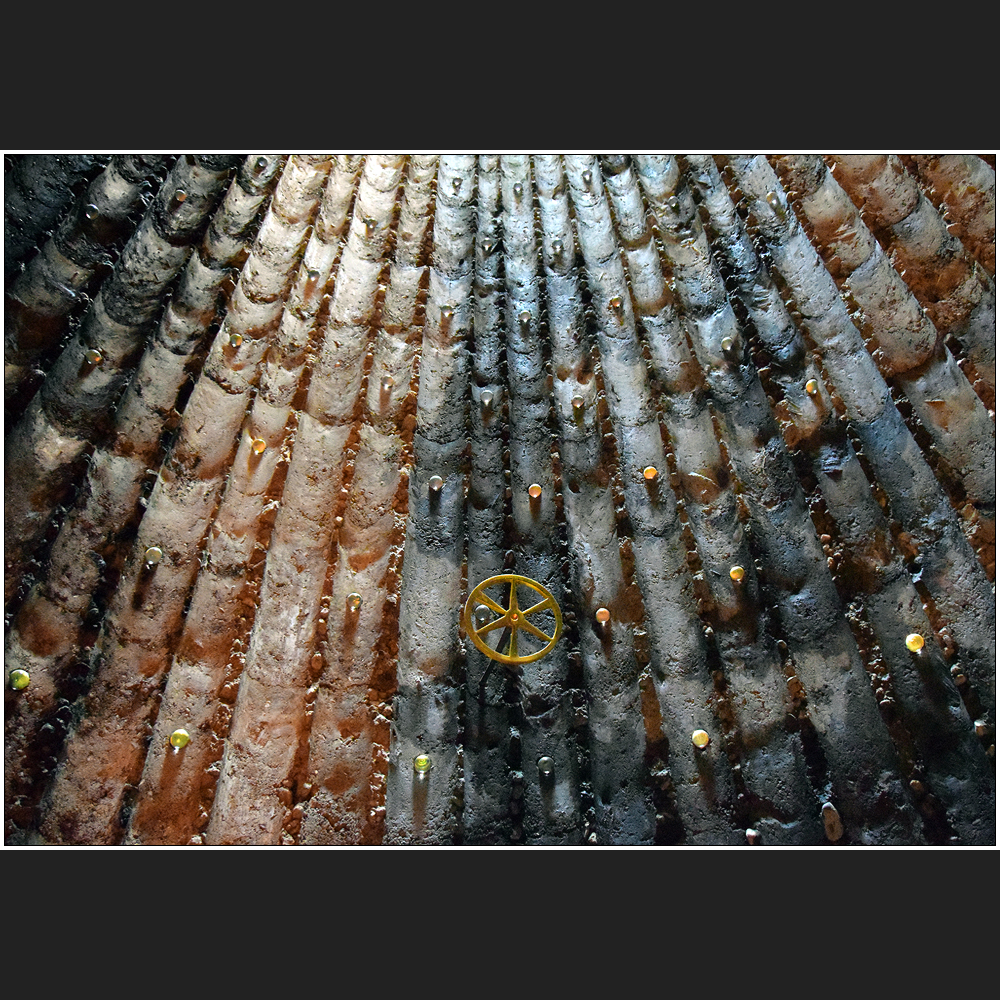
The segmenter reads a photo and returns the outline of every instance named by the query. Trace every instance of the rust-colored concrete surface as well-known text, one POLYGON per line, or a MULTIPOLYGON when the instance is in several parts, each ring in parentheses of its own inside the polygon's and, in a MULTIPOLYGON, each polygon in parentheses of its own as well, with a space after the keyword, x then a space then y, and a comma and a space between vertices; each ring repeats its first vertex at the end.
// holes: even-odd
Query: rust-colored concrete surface
POLYGON ((995 845, 995 166, 976 154, 789 156, 164 155, 9 156, 5 176, 5 840, 8 845, 234 846, 492 845, 719 847, 995 845), (542 590, 506 583, 462 612, 476 585, 505 573, 532 579, 542 590), (557 601, 561 634, 539 658, 557 618, 539 593, 557 601))

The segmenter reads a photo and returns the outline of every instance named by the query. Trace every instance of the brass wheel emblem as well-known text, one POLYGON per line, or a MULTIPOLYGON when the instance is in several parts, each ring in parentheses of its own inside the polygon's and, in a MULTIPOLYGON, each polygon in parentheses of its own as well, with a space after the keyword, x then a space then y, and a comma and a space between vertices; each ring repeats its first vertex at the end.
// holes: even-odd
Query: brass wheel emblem
POLYGON ((477 648, 490 658, 513 667, 543 658, 554 647, 561 634, 562 622, 561 611, 553 595, 537 581, 517 574, 503 574, 486 579, 478 584, 469 595, 462 616, 462 626, 477 648), (522 608, 516 592, 519 586, 533 591, 543 599, 522 608), (489 596, 486 591, 492 588, 503 588, 507 593, 507 606, 489 596), (482 605, 497 618, 483 623, 475 619, 475 612, 482 605), (505 630, 495 649, 486 642, 486 636, 499 629, 505 630), (506 653, 502 651, 508 632, 509 644, 506 653), (530 616, 535 616, 536 623, 528 620, 530 616), (546 625, 548 632, 538 625, 546 625))

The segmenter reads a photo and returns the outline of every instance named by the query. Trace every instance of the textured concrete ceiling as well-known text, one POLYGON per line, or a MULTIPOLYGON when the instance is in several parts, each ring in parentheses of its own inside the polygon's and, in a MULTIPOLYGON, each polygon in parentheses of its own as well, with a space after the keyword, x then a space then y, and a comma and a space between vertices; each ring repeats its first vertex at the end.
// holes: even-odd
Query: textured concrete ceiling
POLYGON ((995 843, 995 162, 974 155, 910 156, 282 156, 25 156, 8 158, 5 180, 7 289, 5 335, 5 811, 7 844, 926 845, 995 843))

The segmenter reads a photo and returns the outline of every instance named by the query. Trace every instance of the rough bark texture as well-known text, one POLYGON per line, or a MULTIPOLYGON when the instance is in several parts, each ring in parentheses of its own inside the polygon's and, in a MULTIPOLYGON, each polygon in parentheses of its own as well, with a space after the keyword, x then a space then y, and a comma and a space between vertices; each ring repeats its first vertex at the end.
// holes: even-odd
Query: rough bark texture
POLYGON ((387 783, 385 842, 390 843, 448 844, 461 837, 462 746, 459 738, 464 663, 459 638, 459 613, 466 597, 463 565, 466 518, 465 464, 470 357, 466 341, 473 320, 476 160, 473 156, 444 156, 439 162, 431 263, 420 359, 419 380, 400 601, 397 691, 392 708, 392 736, 387 783), (429 757, 430 770, 419 772, 414 763, 420 754, 429 757), (443 480, 439 490, 430 489, 431 478, 443 480))
POLYGON ((7 667, 28 669, 39 683, 6 719, 7 794, 19 798, 23 808, 36 799, 40 785, 37 773, 24 774, 22 765, 33 758, 25 750, 53 720, 62 698, 72 699, 79 691, 81 666, 96 613, 104 604, 125 560, 163 454, 163 431, 179 417, 177 407, 183 409, 182 386, 195 375, 207 352, 206 333, 220 313, 223 289, 233 266, 246 257, 244 246, 283 160, 279 157, 264 170, 253 159, 233 182, 200 247, 192 256, 117 410, 113 434, 92 457, 86 478, 51 548, 46 576, 32 588, 5 639, 7 667))
POLYGON ((343 614, 343 629, 327 630, 327 641, 322 644, 323 664, 314 701, 307 772, 309 795, 300 830, 290 830, 303 842, 314 844, 379 843, 384 835, 385 793, 392 694, 395 688, 393 611, 398 598, 402 519, 398 510, 406 489, 401 467, 412 440, 400 425, 413 400, 410 392, 416 348, 412 334, 417 320, 415 291, 426 269, 415 264, 430 221, 436 158, 411 158, 403 192, 394 258, 382 315, 383 325, 375 338, 353 471, 329 587, 329 608, 335 621, 343 614))
POLYGON ((5 392, 8 409, 18 410, 36 389, 41 373, 33 371, 33 365, 51 360, 45 356, 56 347, 74 310, 87 301, 86 294, 102 270, 113 264, 120 242, 134 231, 145 191, 159 187, 159 171, 170 162, 167 156, 119 155, 93 181, 37 255, 31 259, 6 295, 4 336, 5 392))
POLYGON ((14 157, 8 172, 8 213, 31 238, 7 284, 5 831, 8 844, 177 845, 994 845, 995 449, 991 374, 995 175, 974 157, 300 155, 246 156, 87 157, 72 165, 51 157, 14 157), (548 589, 561 610, 562 635, 542 657, 556 613, 529 588, 485 591, 466 631, 462 611, 479 583, 508 572, 548 589))
POLYGON ((973 257, 995 278, 996 222, 996 171, 978 155, 957 153, 938 155, 916 155, 904 158, 904 162, 913 165, 926 195, 943 213, 950 234, 957 236, 973 257))
POLYGON ((911 404, 913 415, 939 455, 938 479, 954 483, 950 491, 960 506, 970 502, 979 513, 974 525, 970 519, 967 531, 983 530, 995 537, 996 459, 992 419, 933 325, 862 220, 858 211, 818 155, 776 158, 785 185, 795 192, 796 207, 805 220, 813 242, 825 247, 824 260, 845 298, 857 306, 866 344, 885 379, 911 404))
POLYGON ((704 378, 688 340, 688 327, 700 332, 706 316, 725 306, 719 283, 685 269, 681 253, 673 246, 669 227, 659 227, 681 301, 689 307, 685 327, 668 295, 639 190, 640 179, 655 209, 682 191, 677 164, 670 159, 638 161, 638 173, 624 163, 608 181, 622 242, 627 246, 631 273, 646 278, 631 285, 638 309, 644 313, 653 371, 661 385, 663 421, 670 440, 673 481, 695 546, 688 561, 697 560, 700 605, 725 677, 718 682, 724 697, 726 729, 735 725, 727 745, 744 800, 751 799, 744 825, 767 831, 768 842, 797 842, 819 831, 819 804, 813 816, 792 820, 791 801, 807 801, 810 790, 801 742, 786 730, 785 717, 789 698, 782 659, 770 636, 771 631, 752 561, 749 536, 740 520, 736 484, 723 451, 727 441, 717 435, 704 378), (745 567, 745 577, 737 583, 729 577, 732 566, 745 567), (699 290, 710 295, 709 300, 691 309, 699 290))
MULTIPOLYGON (((357 415, 386 238, 403 165, 403 157, 371 158, 366 163, 357 194, 357 201, 330 304, 329 317, 298 424, 285 481, 284 498, 269 543, 257 615, 233 713, 229 739, 221 767, 215 807, 207 833, 207 843, 277 844, 289 819, 290 804, 282 793, 298 777, 296 757, 307 750, 311 714, 306 706, 315 699, 317 625, 334 535, 333 512, 344 482, 345 448, 357 415)), ((343 595, 330 608, 334 616, 346 605, 343 595)))
POLYGON ((140 525, 136 541, 110 603, 95 649, 97 675, 85 701, 90 705, 67 744, 67 752, 50 787, 43 829, 50 840, 110 843, 120 838, 133 803, 134 789, 144 761, 146 732, 155 716, 170 650, 182 631, 187 597, 201 565, 201 550, 232 467, 252 476, 259 468, 249 435, 241 430, 270 334, 278 330, 282 298, 288 292, 298 254, 281 249, 300 245, 318 202, 323 176, 314 162, 292 159, 284 172, 236 289, 257 321, 247 325, 233 308, 220 329, 186 407, 176 443, 162 465, 140 525), (237 358, 231 354, 231 336, 243 338, 237 358), (146 553, 153 547, 162 551, 162 559, 151 563, 146 553), (260 289, 275 287, 272 300, 260 297, 260 289), (80 815, 82 795, 91 803, 85 815, 80 815), (88 783, 95 782, 99 790, 95 795, 88 783))
POLYGON ((779 272, 791 289, 808 330, 821 355, 826 376, 834 388, 902 533, 896 543, 907 547, 923 583, 961 648, 967 675, 978 690, 978 700, 991 720, 995 711, 995 594, 960 528, 957 517, 894 404, 840 298, 834 282, 813 249, 780 192, 780 183, 763 158, 732 158, 737 181, 750 200, 750 210, 779 272))
POLYGON ((111 157, 91 154, 64 154, 60 155, 31 155, 19 157, 5 181, 5 278, 8 282, 17 274, 45 233, 55 226, 64 210, 72 201, 75 189, 87 175, 104 165, 111 157))
POLYGON ((29 558, 38 544, 55 509, 71 490, 81 460, 91 446, 107 434, 112 412, 142 352, 144 340, 164 306, 164 296, 191 253, 194 241, 200 237, 228 175, 231 162, 201 164, 195 157, 184 157, 177 163, 78 328, 63 349, 38 392, 8 436, 5 445, 5 480, 18 484, 5 501, 5 601, 9 601, 19 587, 29 558))
POLYGON ((994 279, 978 267, 897 157, 889 155, 858 154, 831 158, 831 166, 857 206, 866 213, 875 234, 891 256, 894 264, 943 336, 954 336, 963 345, 969 376, 988 408, 995 409, 996 375, 996 292, 994 279))

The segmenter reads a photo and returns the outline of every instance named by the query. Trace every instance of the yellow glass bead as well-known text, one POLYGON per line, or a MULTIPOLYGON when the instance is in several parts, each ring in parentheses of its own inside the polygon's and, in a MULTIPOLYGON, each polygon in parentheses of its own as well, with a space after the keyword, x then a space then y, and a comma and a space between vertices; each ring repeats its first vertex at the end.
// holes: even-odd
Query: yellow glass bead
POLYGON ((819 385, 817 379, 810 379, 806 382, 805 387, 806 391, 809 395, 814 396, 819 392, 819 385))
POLYGON ((609 305, 612 309, 619 312, 622 308, 622 298, 619 296, 615 296, 610 299, 609 305))
POLYGON ((169 739, 170 745, 176 749, 181 749, 187 746, 191 740, 190 734, 184 729, 178 729, 171 733, 169 739))
POLYGON ((162 559, 163 553, 162 549, 158 546, 153 545, 147 548, 144 553, 144 559, 146 564, 151 566, 156 564, 162 559))
POLYGON ((480 395, 480 401, 483 408, 488 409, 492 406, 494 399, 494 393, 490 390, 483 390, 480 395))
POLYGON ((652 466, 647 466, 643 471, 643 475, 646 480, 651 481, 655 480, 658 476, 658 472, 656 468, 652 466))
POLYGON ((431 762, 430 757, 426 754, 419 754, 414 759, 413 766, 415 772, 419 775, 423 775, 429 772, 431 768, 431 762))
POLYGON ((722 338, 721 345, 722 351, 727 353, 732 350, 733 346, 733 339, 729 337, 722 338))
POLYGON ((533 499, 537 499, 541 496, 542 492, 542 487, 536 483, 529 486, 528 491, 529 496, 533 499))
POLYGON ((393 377, 389 375, 382 376, 381 383, 380 382, 382 392, 389 392, 395 385, 395 381, 393 377))
POLYGON ((711 740, 710 735, 705 731, 700 729, 694 731, 692 734, 692 742, 695 747, 699 749, 703 749, 708 746, 711 740))
POLYGON ((596 610, 595 617, 598 622, 603 624, 609 621, 611 616, 610 612, 607 608, 601 607, 596 610))
POLYGON ((430 490, 435 493, 440 492, 443 487, 444 481, 440 476, 435 475, 429 479, 428 484, 430 490))
POLYGON ((736 565, 731 568, 729 575, 733 581, 738 582, 744 578, 745 574, 743 567, 736 565))
POLYGON ((923 637, 920 634, 915 633, 907 635, 905 642, 907 649, 913 652, 918 652, 924 647, 925 641, 923 637))
POLYGON ((30 684, 30 676, 28 672, 22 669, 14 669, 9 674, 9 684, 12 689, 18 691, 25 689, 30 684))
POLYGON ((85 357, 87 362, 92 365, 100 365, 103 360, 103 355, 97 350, 92 348, 85 351, 85 357))
POLYGON ((243 338, 239 333, 234 333, 229 336, 229 345, 234 348, 237 348, 241 346, 243 342, 243 338))
POLYGON ((267 445, 266 441, 260 438, 254 438, 250 446, 255 454, 262 454, 266 449, 267 445))
POLYGON ((362 604, 362 599, 360 594, 355 592, 349 594, 347 598, 347 603, 350 610, 355 611, 359 610, 362 604))
POLYGON ((585 406, 585 400, 583 396, 579 395, 574 395, 572 398, 571 403, 573 410, 578 414, 582 412, 585 406))

